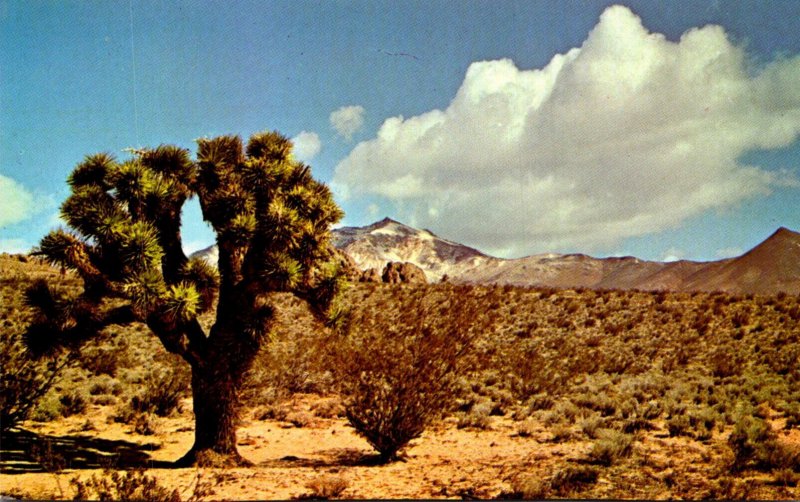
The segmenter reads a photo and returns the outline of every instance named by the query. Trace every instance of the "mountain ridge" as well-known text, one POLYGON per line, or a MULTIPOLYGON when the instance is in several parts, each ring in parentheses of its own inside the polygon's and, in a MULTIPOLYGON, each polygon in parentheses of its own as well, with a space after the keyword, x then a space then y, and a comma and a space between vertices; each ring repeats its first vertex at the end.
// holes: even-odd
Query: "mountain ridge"
MULTIPOLYGON (((721 291, 738 294, 769 294, 781 292, 800 295, 800 234, 782 226, 761 243, 740 256, 713 261, 682 260, 670 262, 648 261, 631 256, 600 258, 578 253, 567 254, 547 253, 512 259, 497 258, 465 245, 439 237, 429 230, 420 230, 387 217, 364 227, 349 226, 333 229, 333 242, 336 247, 350 256, 361 271, 371 268, 382 270, 388 262, 409 262, 421 268, 430 282, 445 280, 466 283, 569 288, 663 290, 683 292, 700 291, 721 291)), ((215 246, 194 253, 215 262, 215 246)))

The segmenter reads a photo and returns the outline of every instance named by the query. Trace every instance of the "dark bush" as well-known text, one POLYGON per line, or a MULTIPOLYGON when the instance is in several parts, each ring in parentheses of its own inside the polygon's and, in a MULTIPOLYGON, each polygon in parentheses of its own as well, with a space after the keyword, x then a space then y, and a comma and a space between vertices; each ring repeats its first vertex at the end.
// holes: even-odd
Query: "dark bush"
POLYGON ((188 381, 176 372, 168 371, 166 372, 155 372, 148 375, 142 392, 131 399, 131 407, 134 411, 144 413, 152 413, 164 417, 169 415, 175 410, 179 411, 180 401, 188 392, 188 381))
POLYGON ((421 299, 410 298, 401 310, 401 319, 382 319, 379 312, 362 312, 360 318, 354 318, 350 324, 350 331, 337 340, 336 361, 335 366, 345 405, 345 413, 349 423, 379 452, 382 462, 397 459, 397 453, 413 439, 419 437, 430 423, 453 405, 458 387, 456 377, 479 329, 468 312, 476 307, 465 302, 452 308, 448 316, 428 315, 428 308, 421 299))
POLYGON ((34 357, 26 350, 19 335, 10 332, 0 333, 0 363, 2 367, 0 374, 0 429, 4 431, 9 430, 28 417, 33 408, 42 396, 52 387, 62 370, 71 363, 74 357, 72 353, 66 355, 47 357, 43 359, 38 359, 34 357))
POLYGON ((728 444, 734 454, 734 461, 731 467, 731 471, 738 472, 747 468, 766 469, 788 469, 797 470, 800 466, 800 451, 778 440, 777 435, 766 421, 755 417, 740 415, 737 419, 733 431, 729 437, 728 444))

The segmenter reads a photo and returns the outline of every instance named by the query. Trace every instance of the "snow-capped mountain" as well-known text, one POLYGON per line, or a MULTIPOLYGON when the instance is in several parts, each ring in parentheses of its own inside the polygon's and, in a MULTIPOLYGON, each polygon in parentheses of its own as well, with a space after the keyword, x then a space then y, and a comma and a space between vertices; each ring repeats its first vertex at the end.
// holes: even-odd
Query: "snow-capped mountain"
POLYGON ((424 271, 429 282, 439 281, 445 274, 450 277, 464 274, 468 270, 485 265, 486 263, 497 259, 488 256, 470 247, 440 238, 428 230, 419 230, 390 219, 385 219, 364 227, 344 227, 333 230, 335 246, 349 255, 362 270, 373 268, 380 270, 389 262, 409 262, 415 264, 424 271))
MULTIPOLYGON (((334 245, 352 258, 358 268, 383 270, 388 262, 408 262, 422 268, 429 282, 437 282, 445 276, 452 282, 487 284, 508 284, 524 286, 581 287, 600 289, 624 289, 691 291, 724 291, 732 293, 800 293, 800 233, 782 228, 756 247, 739 257, 709 262, 680 261, 672 262, 646 261, 631 257, 596 258, 581 254, 544 254, 515 259, 496 258, 464 245, 441 238, 429 231, 416 229, 385 217, 380 221, 364 227, 343 227, 332 231, 334 245)), ((204 257, 216 265, 217 249, 213 246, 192 255, 204 257)))

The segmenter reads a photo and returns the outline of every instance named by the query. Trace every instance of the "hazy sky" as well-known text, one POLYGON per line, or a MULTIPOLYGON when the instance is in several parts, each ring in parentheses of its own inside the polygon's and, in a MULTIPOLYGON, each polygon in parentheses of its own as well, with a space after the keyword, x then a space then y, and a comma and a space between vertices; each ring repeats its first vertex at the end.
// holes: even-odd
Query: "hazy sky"
MULTIPOLYGON (((0 251, 25 251, 58 223, 59 206, 68 193, 65 177, 85 155, 105 150, 125 159, 124 148, 173 143, 193 150, 197 137, 275 129, 295 139, 297 156, 310 163, 316 176, 331 184, 349 225, 363 225, 387 216, 494 254, 511 257, 543 252, 584 252, 598 256, 629 254, 648 259, 715 259, 742 253, 782 226, 800 231, 800 1, 641 2, 563 1, 192 1, 0 1, 0 251)), ((185 210, 184 239, 189 251, 211 244, 214 240, 194 204, 185 210)))

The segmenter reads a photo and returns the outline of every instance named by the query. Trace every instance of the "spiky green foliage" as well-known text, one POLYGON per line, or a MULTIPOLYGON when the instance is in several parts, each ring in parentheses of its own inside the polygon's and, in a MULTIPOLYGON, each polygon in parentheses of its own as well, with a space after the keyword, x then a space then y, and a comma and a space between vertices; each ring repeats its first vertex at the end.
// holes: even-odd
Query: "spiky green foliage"
MULTIPOLYGON (((255 134, 245 148, 239 136, 226 136, 198 140, 197 161, 193 163, 187 150, 167 145, 132 152, 132 157, 122 162, 107 154, 88 155, 68 178, 71 194, 62 206, 62 216, 72 230, 55 230, 42 240, 38 253, 54 264, 77 271, 84 282, 84 293, 70 299, 53 291, 45 284, 37 284, 28 291, 28 301, 38 312, 25 338, 41 354, 62 345, 82 342, 116 323, 145 322, 168 349, 188 361, 204 396, 218 407, 220 425, 202 413, 205 428, 231 427, 236 391, 256 353, 270 332, 274 311, 272 293, 291 293, 307 301, 322 320, 342 320, 342 309, 333 306, 342 283, 330 242, 330 226, 342 217, 328 187, 312 178, 309 167, 291 158, 292 143, 276 131, 255 134), (188 198, 197 195, 204 217, 216 233, 219 250, 219 272, 201 260, 189 260, 183 251, 180 234, 182 206, 188 198), (217 306, 215 323, 208 333, 202 328, 197 317, 217 306)), ((212 440, 226 443, 215 450, 224 453, 236 448, 228 433, 209 431, 212 440)))

